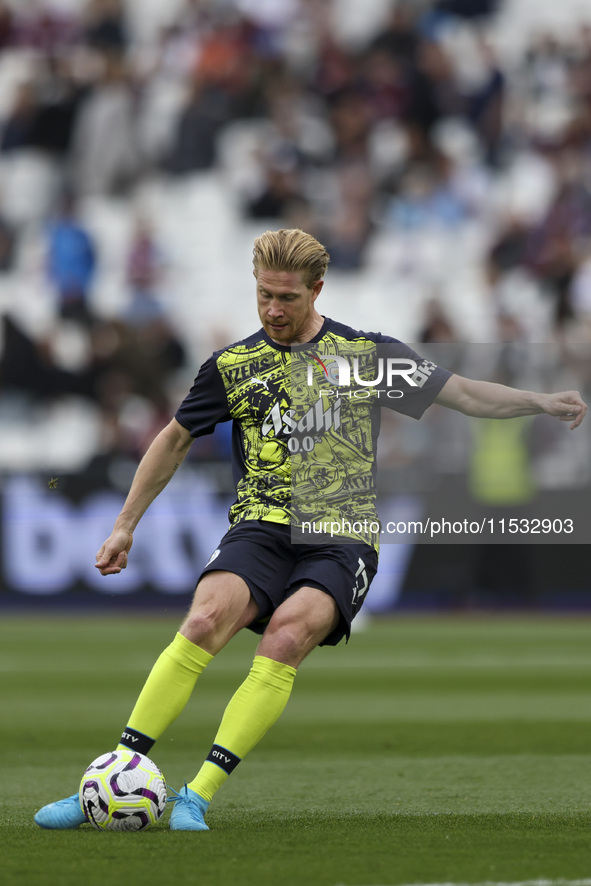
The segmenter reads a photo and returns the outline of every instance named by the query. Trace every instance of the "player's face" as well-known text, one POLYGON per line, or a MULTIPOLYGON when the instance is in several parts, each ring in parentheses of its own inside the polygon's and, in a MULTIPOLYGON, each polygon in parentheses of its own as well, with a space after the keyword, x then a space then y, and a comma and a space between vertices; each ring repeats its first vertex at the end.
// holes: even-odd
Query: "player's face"
POLYGON ((299 272, 275 271, 259 268, 257 276, 257 304, 259 316, 264 329, 271 339, 279 344, 286 345, 305 342, 311 340, 321 328, 323 320, 316 310, 314 304, 323 284, 322 280, 317 281, 311 289, 306 286, 299 272))

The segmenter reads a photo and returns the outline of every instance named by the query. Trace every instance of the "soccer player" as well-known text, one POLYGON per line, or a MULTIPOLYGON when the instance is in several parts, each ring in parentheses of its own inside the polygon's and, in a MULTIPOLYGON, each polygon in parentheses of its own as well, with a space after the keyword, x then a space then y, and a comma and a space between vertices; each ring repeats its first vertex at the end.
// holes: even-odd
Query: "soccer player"
MULTIPOLYGON (((153 745, 184 708, 201 673, 232 636, 246 626, 262 634, 250 672, 228 703, 209 755, 193 779, 176 796, 169 827, 179 830, 208 830, 204 818, 211 799, 237 765, 275 723, 288 701, 299 665, 319 645, 336 645, 348 633, 377 569, 377 520, 373 477, 380 406, 386 406, 418 418, 433 401, 472 416, 508 418, 545 412, 578 428, 587 409, 578 392, 542 394, 466 379, 426 361, 404 344, 380 334, 361 333, 322 316, 316 308, 330 256, 315 238, 297 229, 266 232, 255 240, 253 261, 260 331, 214 354, 203 364, 191 389, 170 423, 159 433, 143 457, 112 532, 97 554, 96 566, 105 577, 126 568, 135 529, 143 514, 181 465, 195 437, 212 432, 217 423, 232 419, 236 499, 230 510, 230 528, 202 571, 187 618, 151 670, 117 746, 150 755, 153 745), (398 387, 371 385, 361 371, 368 366, 376 367, 386 346, 398 387), (305 536, 302 527, 327 521, 341 528, 336 537, 305 536), (361 386, 354 397, 348 364, 361 386)), ((85 821, 77 794, 43 807, 35 816, 38 826, 55 829, 76 827, 85 821)))

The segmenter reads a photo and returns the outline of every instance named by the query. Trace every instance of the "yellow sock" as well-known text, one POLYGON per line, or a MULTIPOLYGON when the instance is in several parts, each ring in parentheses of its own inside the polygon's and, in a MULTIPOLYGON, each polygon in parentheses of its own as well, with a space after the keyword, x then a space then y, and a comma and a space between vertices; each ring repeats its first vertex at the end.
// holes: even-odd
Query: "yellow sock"
POLYGON ((133 749, 146 755, 154 743, 183 710, 192 692, 197 679, 213 656, 191 642, 178 632, 173 641, 160 655, 150 673, 134 707, 118 748, 133 749))
POLYGON ((187 786, 209 802, 214 794, 238 763, 260 740, 280 716, 290 696, 296 673, 295 668, 262 656, 256 656, 248 676, 229 702, 224 714, 210 754, 194 780, 187 786))

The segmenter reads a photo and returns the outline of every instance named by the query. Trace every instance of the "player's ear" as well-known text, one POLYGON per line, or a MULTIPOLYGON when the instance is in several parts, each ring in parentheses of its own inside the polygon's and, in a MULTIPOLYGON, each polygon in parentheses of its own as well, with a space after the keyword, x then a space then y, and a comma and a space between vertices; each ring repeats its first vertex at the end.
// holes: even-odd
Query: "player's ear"
POLYGON ((316 281, 313 285, 312 290, 312 301, 315 301, 323 287, 324 283, 324 279, 321 279, 316 281))

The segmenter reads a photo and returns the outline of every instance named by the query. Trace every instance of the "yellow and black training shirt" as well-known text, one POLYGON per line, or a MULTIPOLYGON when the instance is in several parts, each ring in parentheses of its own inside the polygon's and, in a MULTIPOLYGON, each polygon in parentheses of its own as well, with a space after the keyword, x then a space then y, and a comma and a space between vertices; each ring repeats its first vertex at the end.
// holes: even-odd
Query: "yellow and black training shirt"
POLYGON ((418 355, 412 348, 393 338, 377 333, 361 332, 326 318, 320 331, 309 343, 287 346, 277 344, 262 330, 217 352, 202 365, 190 391, 176 413, 176 419, 195 438, 212 432, 218 422, 233 420, 232 453, 237 497, 228 514, 232 524, 248 520, 263 520, 299 527, 319 522, 342 526, 342 541, 364 541, 377 548, 379 534, 376 530, 375 461, 382 406, 419 419, 449 378, 450 373, 418 355), (374 527, 368 536, 368 523, 374 527))

